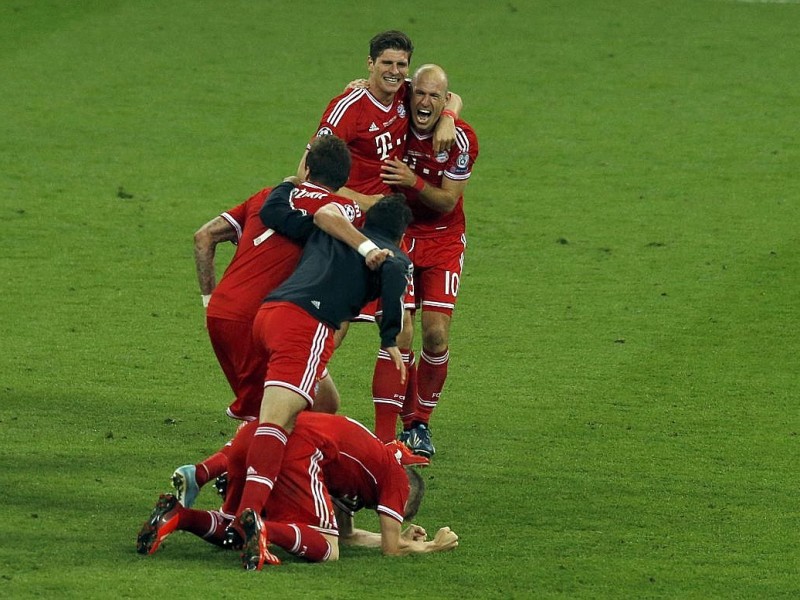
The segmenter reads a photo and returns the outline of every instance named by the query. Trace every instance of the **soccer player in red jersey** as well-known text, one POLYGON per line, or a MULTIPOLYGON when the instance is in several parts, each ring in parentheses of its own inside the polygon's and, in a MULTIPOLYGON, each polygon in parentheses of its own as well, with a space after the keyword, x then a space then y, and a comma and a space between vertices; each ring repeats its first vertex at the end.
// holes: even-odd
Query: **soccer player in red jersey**
MULTIPOLYGON (((299 217, 320 224, 330 218, 341 222, 355 235, 342 242, 319 230, 313 232, 307 239, 301 260, 293 274, 269 295, 257 313, 253 326, 254 337, 267 354, 267 366, 258 426, 248 452, 246 481, 235 517, 229 528, 231 534, 240 537, 248 547, 261 532, 254 527, 279 474, 288 437, 299 413, 313 405, 313 384, 321 375, 333 351, 333 333, 344 322, 351 320, 368 301, 380 298, 385 311, 379 327, 381 342, 405 381, 405 367, 397 347, 396 337, 402 327, 403 299, 409 277, 413 275, 410 261, 397 246, 412 215, 401 194, 382 198, 367 211, 364 227, 357 231, 340 213, 322 208, 312 216, 299 217), (370 265, 373 255, 381 257, 380 264, 370 265)), ((266 213, 281 185, 272 192, 261 214, 265 223, 290 236, 290 227, 279 218, 271 221, 266 213)))
MULTIPOLYGON (((195 234, 195 255, 198 279, 204 303, 207 307, 206 324, 212 346, 219 363, 236 397, 227 410, 228 416, 245 421, 257 419, 263 394, 266 357, 252 341, 252 322, 265 297, 291 274, 298 263, 302 252, 302 246, 264 226, 259 216, 259 212, 272 188, 265 188, 241 204, 211 220, 195 234), (235 253, 218 284, 216 284, 214 261, 216 245, 228 241, 237 245, 235 253)), ((333 205, 351 222, 359 227, 364 220, 356 203, 333 193, 347 180, 350 165, 349 150, 341 139, 332 136, 315 140, 309 152, 306 181, 293 192, 294 207, 312 214, 327 203, 333 205)), ((225 471, 226 453, 224 449, 197 465, 185 465, 176 469, 172 479, 180 500, 190 506, 202 485, 225 471)), ((338 394, 330 377, 325 374, 319 384, 317 410, 334 413, 338 408, 338 394)))
MULTIPOLYGON (((417 473, 403 467, 397 449, 383 444, 364 426, 350 418, 306 411, 298 415, 294 430, 288 441, 283 466, 265 509, 266 517, 253 520, 259 535, 253 537, 254 543, 244 546, 243 565, 258 570, 265 562, 278 565, 280 561, 267 549, 267 540, 297 556, 316 562, 337 560, 339 556, 339 535, 332 502, 348 506, 335 511, 344 522, 342 543, 378 547, 388 556, 451 550, 458 546, 458 536, 447 527, 441 528, 433 540, 428 541, 425 529, 413 524, 402 532, 402 522, 415 516, 424 492, 424 483, 417 473), (380 517, 380 534, 352 529, 352 510, 365 507, 375 510, 380 517)), ((225 527, 232 517, 231 512, 237 504, 246 475, 246 456, 257 426, 252 422, 238 432, 232 444, 228 488, 223 506, 218 512, 184 509, 172 495, 162 495, 137 537, 137 550, 143 554, 153 554, 169 534, 177 530, 188 531, 216 545, 225 545, 225 527)))
MULTIPOLYGON (((348 89, 342 94, 331 100, 323 114, 315 136, 335 134, 346 141, 351 150, 353 161, 350 178, 340 193, 357 201, 363 210, 367 210, 380 196, 392 192, 390 185, 381 179, 381 168, 385 161, 403 158, 409 123, 408 85, 407 78, 414 47, 408 36, 398 31, 386 31, 372 37, 367 63, 369 74, 366 87, 348 89)), ((397 415, 406 399, 406 387, 386 350, 380 349, 377 356, 373 376, 372 391, 375 410, 375 432, 385 442, 395 439, 397 415)), ((432 127, 434 148, 450 148, 456 138, 454 120, 461 107, 461 98, 456 94, 449 94, 445 101, 450 111, 432 127)), ((413 361, 411 347, 413 336, 413 320, 409 311, 404 317, 403 327, 397 341, 403 359, 409 366, 413 361)), ((374 321, 379 308, 371 304, 357 317, 358 321, 374 321)), ((347 324, 337 332, 337 345, 346 334, 347 324)), ((413 288, 405 302, 409 309, 413 309, 413 288)), ((304 167, 305 155, 300 163, 299 171, 304 167)))
POLYGON ((422 350, 415 378, 411 373, 409 383, 416 381, 416 391, 408 390, 402 415, 404 430, 401 436, 413 452, 430 458, 435 452, 428 425, 432 413, 438 403, 447 375, 449 359, 449 331, 461 277, 466 243, 463 195, 478 154, 478 139, 472 127, 463 120, 456 119, 456 143, 447 151, 435 151, 432 142, 432 132, 437 123, 447 111, 445 105, 449 93, 447 75, 438 65, 427 64, 420 67, 414 74, 410 99, 411 127, 403 161, 389 158, 383 166, 383 183, 395 186, 405 194, 414 217, 405 234, 406 248, 415 268, 414 272, 416 301, 421 308, 422 350))

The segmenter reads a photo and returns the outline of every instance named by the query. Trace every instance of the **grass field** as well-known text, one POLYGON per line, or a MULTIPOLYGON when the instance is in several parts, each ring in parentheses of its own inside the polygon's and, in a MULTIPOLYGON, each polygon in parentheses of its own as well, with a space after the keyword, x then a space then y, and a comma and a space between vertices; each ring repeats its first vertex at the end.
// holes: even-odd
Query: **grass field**
MULTIPOLYGON (((8 0, 0 4, 0 277, 2 285, 0 388, 0 597, 148 598, 168 595, 220 598, 796 598, 800 593, 798 529, 800 235, 799 2, 690 0, 408 2, 390 6, 321 2, 8 0), (429 530, 449 524, 462 538, 455 553, 389 560, 367 550, 345 551, 337 564, 313 565, 291 560, 260 573, 242 573, 236 557, 176 533, 153 558, 134 553, 135 534, 175 467, 215 450, 235 428, 223 413, 231 395, 207 342, 192 260, 192 232, 206 220, 292 173, 327 101, 366 69, 367 42, 378 30, 403 28, 417 44, 412 66, 434 61, 446 67, 482 148, 466 197, 470 244, 452 336, 450 378, 432 425, 438 453, 426 476, 430 489, 418 521, 429 530)), ((331 366, 344 400, 343 411, 371 425, 370 379, 378 336, 365 326, 353 329, 331 366)), ((201 507, 216 503, 209 489, 200 496, 201 507)))

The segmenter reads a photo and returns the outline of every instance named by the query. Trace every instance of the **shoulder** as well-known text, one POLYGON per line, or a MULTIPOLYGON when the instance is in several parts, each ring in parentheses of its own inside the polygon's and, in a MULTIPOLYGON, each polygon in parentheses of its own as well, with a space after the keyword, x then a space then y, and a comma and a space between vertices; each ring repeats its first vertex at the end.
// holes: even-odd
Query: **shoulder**
POLYGON ((367 97, 367 89, 359 88, 347 91, 331 100, 327 111, 328 115, 328 121, 331 122, 337 121, 353 107, 359 105, 361 101, 367 97))
POLYGON ((455 124, 456 132, 456 141, 455 145, 462 151, 468 151, 472 145, 473 146, 477 147, 478 141, 477 136, 473 128, 467 123, 459 119, 455 124))

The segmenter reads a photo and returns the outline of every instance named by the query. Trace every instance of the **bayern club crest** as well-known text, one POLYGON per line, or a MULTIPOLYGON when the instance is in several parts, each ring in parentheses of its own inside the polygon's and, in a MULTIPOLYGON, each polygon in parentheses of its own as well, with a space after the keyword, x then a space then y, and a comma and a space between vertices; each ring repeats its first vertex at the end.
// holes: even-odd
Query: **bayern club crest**
POLYGON ((406 114, 406 110, 404 104, 400 103, 402 104, 398 104, 397 108, 397 112, 400 118, 405 118, 406 114))
POLYGON ((440 163, 444 163, 448 160, 449 154, 447 151, 442 151, 437 154, 435 158, 436 162, 440 163))

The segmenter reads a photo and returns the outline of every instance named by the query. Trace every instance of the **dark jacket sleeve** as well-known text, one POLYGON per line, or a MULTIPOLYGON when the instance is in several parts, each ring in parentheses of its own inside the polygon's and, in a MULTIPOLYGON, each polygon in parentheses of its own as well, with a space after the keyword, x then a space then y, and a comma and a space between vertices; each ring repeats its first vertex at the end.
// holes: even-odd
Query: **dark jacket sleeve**
POLYGON ((272 190, 260 210, 259 215, 264 225, 293 240, 302 243, 306 241, 315 228, 312 215, 307 214, 305 210, 294 208, 290 201, 290 195, 295 186, 288 182, 283 182, 272 190))
POLYGON ((396 337, 402 329, 403 317, 403 304, 407 285, 409 280, 413 275, 413 267, 410 262, 402 260, 399 256, 388 257, 380 268, 381 284, 381 303, 382 313, 380 325, 381 348, 396 346, 396 337))

